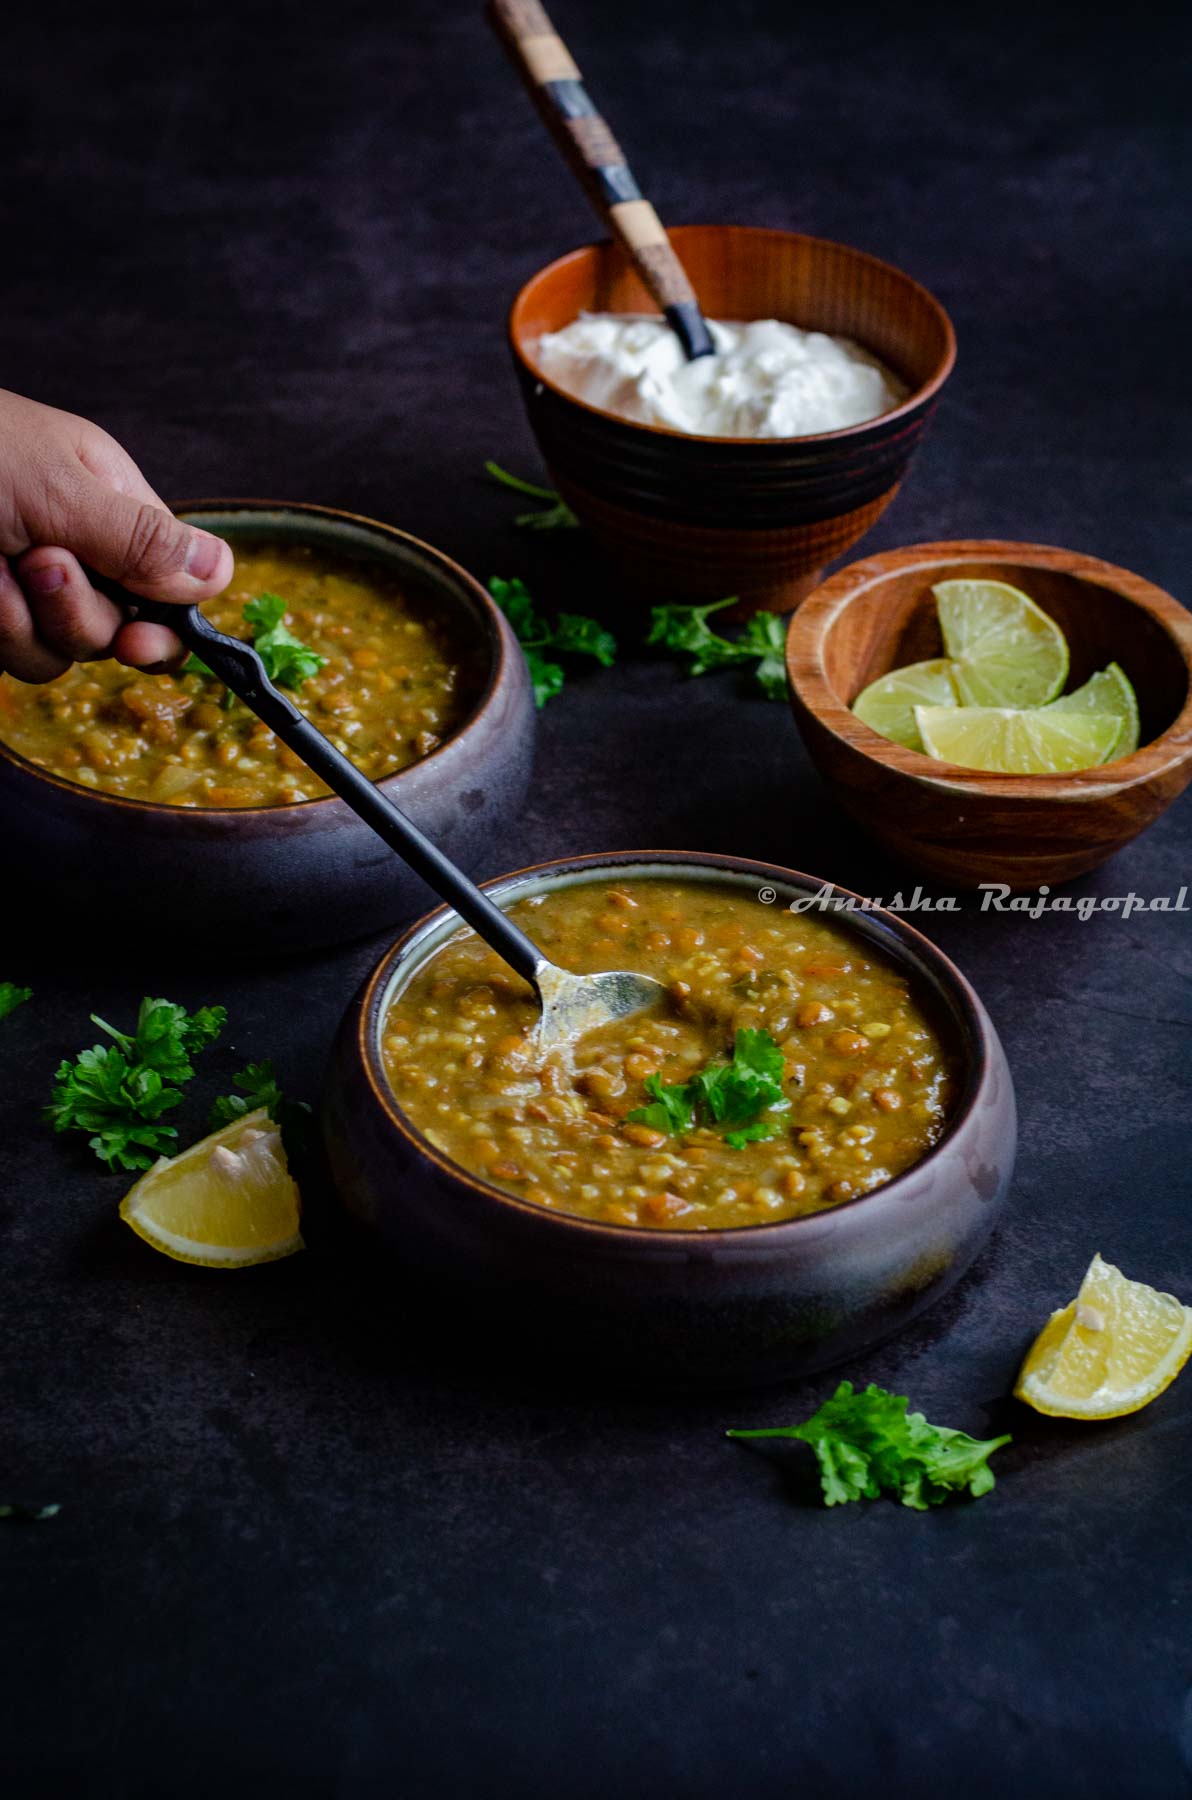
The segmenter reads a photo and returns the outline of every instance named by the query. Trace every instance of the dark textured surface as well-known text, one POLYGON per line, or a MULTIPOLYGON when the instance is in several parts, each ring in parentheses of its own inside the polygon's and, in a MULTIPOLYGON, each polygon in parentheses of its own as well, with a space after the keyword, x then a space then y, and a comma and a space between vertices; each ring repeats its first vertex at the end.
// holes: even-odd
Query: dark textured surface
MULTIPOLYGON (((240 1052, 274 1055, 293 1090, 314 1094, 331 1029, 374 946, 237 975, 159 953, 129 962, 87 938, 84 896, 76 941, 44 945, 23 916, 7 927, 2 975, 34 982, 36 1001, 0 1027, 0 1241, 4 1262, 3 1484, 64 1509, 44 1526, 0 1529, 5 1650, 0 1755, 6 1793, 120 1800, 279 1791, 298 1797, 816 1794, 1173 1796, 1188 1792, 1191 1376, 1139 1418, 1100 1428, 1052 1425, 1001 1405, 1025 1342, 1097 1250, 1192 1299, 1187 1160, 1192 957, 1186 916, 924 919, 977 984, 1004 1038, 1019 1088, 1024 1144, 1010 1219, 970 1280, 919 1328, 846 1372, 909 1392, 930 1417, 976 1430, 1008 1416, 1016 1437, 992 1498, 922 1518, 889 1505, 827 1513, 719 1431, 809 1411, 831 1383, 725 1404, 594 1394, 552 1376, 554 1344, 528 1369, 507 1369, 462 1308, 421 1315, 395 1278, 332 1243, 275 1268, 225 1277, 158 1260, 114 1220, 121 1183, 49 1139, 34 1120, 56 1057, 88 1040, 87 1011, 127 1017, 143 991, 228 1002, 240 1052)), ((411 527, 482 573, 521 571, 573 603, 598 591, 582 545, 537 542, 510 529, 515 504, 477 479, 486 454, 533 471, 500 321, 517 281, 588 230, 582 208, 473 8, 342 6, 303 20, 272 7, 182 8, 134 23, 104 8, 86 25, 50 6, 5 23, 2 382, 96 417, 123 438, 165 493, 262 493, 342 504, 411 527)), ((606 5, 559 0, 558 21, 663 215, 797 226, 856 242, 905 266, 942 296, 960 332, 961 362, 913 478, 870 542, 988 534, 1070 544, 1123 563, 1187 598, 1186 93, 1175 13, 1143 8, 1113 27, 1048 11, 795 9, 785 0, 718 8, 668 0, 634 10, 632 51, 606 5)), ((569 689, 543 719, 537 794, 513 840, 491 846, 490 873, 540 855, 657 842, 765 856, 889 896, 898 877, 830 807, 785 713, 723 677, 692 684, 641 655, 569 689)), ((1192 875, 1187 801, 1080 892, 1172 894, 1192 875)), ((228 1049, 201 1079, 206 1094, 238 1063, 228 1049)))

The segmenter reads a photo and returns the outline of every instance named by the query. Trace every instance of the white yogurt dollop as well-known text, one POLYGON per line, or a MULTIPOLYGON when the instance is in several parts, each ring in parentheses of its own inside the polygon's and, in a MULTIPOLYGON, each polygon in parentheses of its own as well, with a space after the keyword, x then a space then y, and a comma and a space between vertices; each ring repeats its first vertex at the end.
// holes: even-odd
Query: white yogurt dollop
POLYGON ((770 319, 741 324, 708 321, 717 353, 688 363, 673 331, 660 318, 640 315, 584 314, 559 331, 541 336, 535 358, 542 372, 570 394, 606 412, 695 435, 765 438, 795 437, 837 430, 872 419, 900 404, 909 391, 897 377, 855 342, 770 319))

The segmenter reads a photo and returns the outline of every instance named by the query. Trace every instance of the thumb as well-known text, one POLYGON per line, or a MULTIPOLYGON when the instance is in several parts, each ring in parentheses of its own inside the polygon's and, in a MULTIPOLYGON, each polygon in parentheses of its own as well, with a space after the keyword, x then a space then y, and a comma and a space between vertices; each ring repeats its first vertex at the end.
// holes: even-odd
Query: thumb
POLYGON ((120 492, 89 475, 77 494, 67 529, 62 535, 62 544, 99 572, 147 598, 189 604, 217 595, 230 583, 234 570, 233 552, 224 540, 181 522, 161 504, 120 492))

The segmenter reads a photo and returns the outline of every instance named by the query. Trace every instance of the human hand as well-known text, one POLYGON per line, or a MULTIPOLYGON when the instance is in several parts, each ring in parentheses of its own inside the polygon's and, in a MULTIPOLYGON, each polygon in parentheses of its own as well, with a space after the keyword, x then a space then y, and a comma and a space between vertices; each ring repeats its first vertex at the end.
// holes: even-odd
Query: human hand
POLYGON ((149 669, 174 660, 182 651, 177 637, 165 627, 143 621, 127 622, 117 607, 89 584, 81 563, 149 598, 189 605, 220 593, 233 578, 233 555, 223 540, 182 523, 171 514, 121 446, 101 428, 83 419, 0 389, 0 669, 33 684, 52 681, 74 662, 110 657, 149 669))

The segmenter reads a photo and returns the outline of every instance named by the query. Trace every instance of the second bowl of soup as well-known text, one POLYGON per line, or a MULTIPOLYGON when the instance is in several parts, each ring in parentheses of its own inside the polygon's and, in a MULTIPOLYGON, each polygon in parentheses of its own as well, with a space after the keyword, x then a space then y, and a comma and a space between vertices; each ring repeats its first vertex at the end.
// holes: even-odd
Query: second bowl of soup
MULTIPOLYGON (((145 674, 110 661, 78 666, 41 688, 0 676, 0 818, 40 893, 65 902, 86 882, 92 910, 137 926, 164 922, 231 948, 302 947, 360 935, 415 911, 427 894, 415 877, 252 713, 192 658, 175 674, 145 674)), ((528 777, 534 711, 523 659, 501 615, 479 584, 442 554, 390 526, 317 507, 229 501, 184 509, 184 517, 229 539, 237 556, 234 581, 204 612, 221 630, 255 641, 297 706, 457 860, 470 863, 520 806, 528 777)))
POLYGON ((1015 1140, 1013 1095, 998 1037, 960 973, 918 933, 880 911, 821 905, 819 882, 765 865, 675 852, 578 859, 509 877, 489 888, 549 957, 582 973, 623 966, 659 977, 669 992, 662 1006, 583 1037, 565 1057, 543 1060, 534 1041, 531 991, 445 909, 419 922, 382 962, 350 1009, 336 1047, 324 1118, 333 1170, 348 1206, 411 1259, 515 1295, 518 1309, 556 1310, 572 1348, 673 1381, 772 1379, 822 1366, 886 1334, 940 1294, 970 1263, 1009 1187, 1015 1140))

